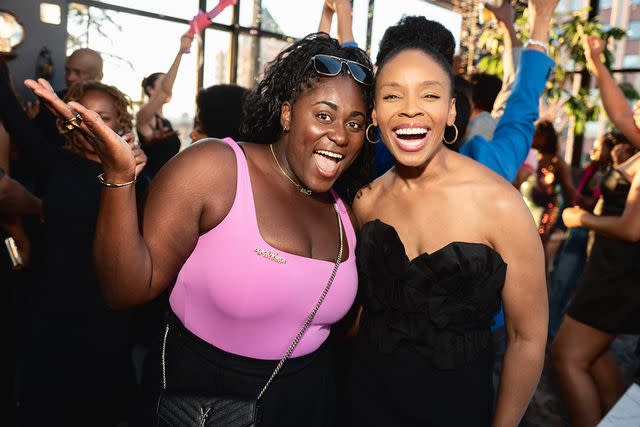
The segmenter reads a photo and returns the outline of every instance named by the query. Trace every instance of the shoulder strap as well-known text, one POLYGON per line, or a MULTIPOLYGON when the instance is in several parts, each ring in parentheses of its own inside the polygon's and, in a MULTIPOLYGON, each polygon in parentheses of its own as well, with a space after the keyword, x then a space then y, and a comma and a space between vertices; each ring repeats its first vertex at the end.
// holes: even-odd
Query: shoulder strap
POLYGON ((339 244, 339 248, 334 267, 326 285, 319 299, 301 327, 298 333, 292 342, 287 351, 274 370, 272 374, 258 396, 258 400, 261 398, 271 383, 286 361, 293 352, 305 333, 319 309, 321 305, 328 293, 334 280, 342 258, 343 250, 343 229, 340 213, 337 205, 335 202, 333 206, 336 213, 338 224, 339 244))

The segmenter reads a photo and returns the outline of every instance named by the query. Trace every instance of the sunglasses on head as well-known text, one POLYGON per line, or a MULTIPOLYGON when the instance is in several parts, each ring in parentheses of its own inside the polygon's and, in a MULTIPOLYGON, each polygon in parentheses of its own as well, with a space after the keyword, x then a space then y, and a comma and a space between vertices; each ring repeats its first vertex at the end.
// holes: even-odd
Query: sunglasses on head
POLYGON ((312 57, 313 64, 316 72, 321 75, 328 76, 336 76, 341 73, 343 65, 346 65, 351 76, 358 82, 365 85, 371 85, 373 78, 372 70, 368 67, 357 62, 329 55, 319 54, 312 57))

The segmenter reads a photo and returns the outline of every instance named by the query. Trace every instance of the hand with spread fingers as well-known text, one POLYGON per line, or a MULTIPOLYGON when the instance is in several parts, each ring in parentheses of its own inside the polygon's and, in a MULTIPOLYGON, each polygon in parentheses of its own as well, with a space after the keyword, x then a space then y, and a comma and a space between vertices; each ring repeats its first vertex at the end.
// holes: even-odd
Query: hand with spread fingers
POLYGON ((112 182, 126 182, 134 179, 146 160, 146 155, 142 162, 144 153, 135 152, 126 140, 105 124, 99 114, 86 108, 77 102, 66 103, 59 98, 45 79, 38 79, 38 81, 26 80, 25 85, 44 101, 45 105, 57 116, 64 120, 64 125, 68 130, 81 132, 85 139, 91 143, 93 149, 98 156, 103 166, 105 180, 112 182))

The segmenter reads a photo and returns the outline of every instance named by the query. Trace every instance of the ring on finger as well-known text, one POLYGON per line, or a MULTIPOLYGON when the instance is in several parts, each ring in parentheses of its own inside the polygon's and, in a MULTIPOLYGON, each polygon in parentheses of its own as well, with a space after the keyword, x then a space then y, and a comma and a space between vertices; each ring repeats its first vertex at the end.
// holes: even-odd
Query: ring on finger
POLYGON ((80 114, 78 113, 73 117, 64 121, 63 123, 63 127, 67 129, 69 131, 80 128, 80 124, 83 120, 80 114))

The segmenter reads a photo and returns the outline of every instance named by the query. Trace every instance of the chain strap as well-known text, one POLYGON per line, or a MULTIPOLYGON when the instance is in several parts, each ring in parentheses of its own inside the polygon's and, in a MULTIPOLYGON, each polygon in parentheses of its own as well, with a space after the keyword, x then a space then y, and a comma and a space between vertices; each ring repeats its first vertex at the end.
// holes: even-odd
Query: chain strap
MULTIPOLYGON (((337 273, 343 254, 343 227, 337 204, 335 202, 333 206, 337 216, 339 235, 339 248, 334 267, 327 283, 320 297, 311 312, 307 317, 283 357, 275 368, 270 377, 258 395, 257 401, 263 396, 267 389, 286 361, 291 355, 304 335, 320 308, 330 289, 337 273)), ((166 389, 166 371, 165 354, 167 337, 169 332, 169 325, 167 324, 165 328, 162 346, 162 352, 161 356, 163 389, 166 389)))
POLYGON ((339 248, 334 267, 327 284, 315 306, 306 319, 287 351, 274 370, 271 376, 263 388, 258 396, 258 400, 261 398, 274 378, 280 370, 285 362, 293 352, 307 330, 318 311, 321 305, 328 293, 337 273, 338 268, 341 262, 343 251, 343 242, 342 223, 336 202, 333 204, 337 216, 339 233, 339 248))

